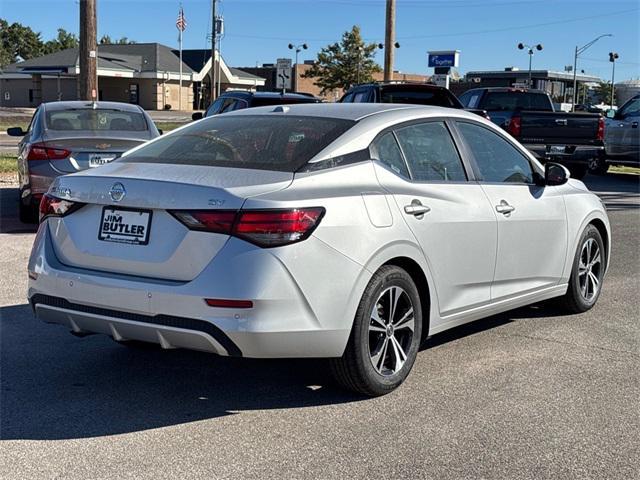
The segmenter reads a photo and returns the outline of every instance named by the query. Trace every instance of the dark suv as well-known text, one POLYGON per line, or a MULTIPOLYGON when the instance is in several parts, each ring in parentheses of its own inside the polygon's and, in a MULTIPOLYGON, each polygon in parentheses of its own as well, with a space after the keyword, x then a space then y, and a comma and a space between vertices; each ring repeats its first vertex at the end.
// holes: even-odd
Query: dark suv
POLYGON ((405 83, 381 82, 358 85, 349 89, 341 99, 340 103, 391 103, 425 105, 462 109, 475 113, 488 119, 486 111, 473 108, 465 108, 455 95, 446 88, 431 84, 417 83, 405 83))
POLYGON ((311 94, 299 93, 259 92, 235 91, 230 91, 222 94, 211 104, 204 114, 201 112, 196 112, 192 114, 192 119, 195 120, 214 115, 247 108, 275 105, 295 104, 306 103, 319 103, 322 101, 311 94))

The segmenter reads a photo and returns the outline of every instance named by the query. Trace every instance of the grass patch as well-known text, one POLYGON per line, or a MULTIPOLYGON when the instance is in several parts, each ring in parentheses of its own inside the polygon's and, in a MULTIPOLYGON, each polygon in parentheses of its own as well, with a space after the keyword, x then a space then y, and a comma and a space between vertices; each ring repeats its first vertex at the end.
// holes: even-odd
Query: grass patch
POLYGON ((612 173, 620 173, 631 174, 640 175, 640 168, 633 167, 627 166, 610 166, 608 171, 612 173))
POLYGON ((180 127, 190 122, 155 122, 157 128, 165 133, 180 127))
POLYGON ((28 127, 30 120, 17 119, 13 121, 6 119, 0 119, 0 131, 6 133, 7 128, 16 127, 21 127, 25 132, 28 127))
POLYGON ((13 173, 17 173, 17 158, 15 155, 5 154, 0 154, 0 174, 13 173))

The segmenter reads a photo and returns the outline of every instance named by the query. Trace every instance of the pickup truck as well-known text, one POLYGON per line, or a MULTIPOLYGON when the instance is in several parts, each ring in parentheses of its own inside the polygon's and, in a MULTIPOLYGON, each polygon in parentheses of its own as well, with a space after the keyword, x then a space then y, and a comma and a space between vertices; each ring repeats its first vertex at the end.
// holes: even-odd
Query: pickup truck
POLYGON ((450 91, 443 87, 431 84, 403 82, 375 82, 377 83, 362 84, 351 87, 339 101, 341 103, 393 103, 438 106, 466 110, 489 119, 486 111, 475 108, 465 108, 457 97, 450 91))
POLYGON ((604 158, 604 140, 605 122, 604 117, 596 113, 570 113, 554 111, 552 100, 544 91, 515 88, 478 88, 467 91, 460 96, 460 100, 465 107, 486 110, 493 122, 506 130, 542 162, 551 161, 563 164, 569 168, 573 177, 581 180, 590 168, 595 168, 604 158))

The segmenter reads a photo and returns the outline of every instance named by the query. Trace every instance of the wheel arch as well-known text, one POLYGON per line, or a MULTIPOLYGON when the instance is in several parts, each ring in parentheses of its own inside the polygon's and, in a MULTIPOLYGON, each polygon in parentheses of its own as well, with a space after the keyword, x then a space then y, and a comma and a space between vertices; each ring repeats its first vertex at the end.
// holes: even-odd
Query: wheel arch
POLYGON ((609 261, 609 255, 610 249, 609 245, 610 243, 609 234, 607 228, 604 223, 601 219, 596 217, 592 219, 589 223, 595 227, 599 232, 602 238, 604 245, 605 251, 607 252, 606 263, 605 268, 608 269, 609 261))
POLYGON ((409 274, 416 285, 420 298, 421 307, 423 315, 423 324, 421 341, 423 341, 428 337, 430 321, 431 297, 429 285, 426 274, 421 266, 412 258, 404 256, 398 256, 390 259, 381 266, 389 265, 396 266, 403 269, 409 274))

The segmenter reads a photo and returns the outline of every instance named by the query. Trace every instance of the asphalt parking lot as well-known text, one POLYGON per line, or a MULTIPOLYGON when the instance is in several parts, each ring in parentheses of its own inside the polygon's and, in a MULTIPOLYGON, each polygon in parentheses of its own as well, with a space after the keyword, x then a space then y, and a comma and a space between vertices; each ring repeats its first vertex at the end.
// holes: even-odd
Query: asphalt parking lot
POLYGON ((400 390, 379 399, 364 399, 334 388, 320 361, 263 361, 221 358, 195 352, 127 349, 102 336, 76 338, 60 327, 43 324, 34 319, 26 302, 26 264, 34 230, 19 223, 14 210, 15 188, 0 188, 0 352, 1 356, 0 433, 0 478, 9 478, 411 478, 640 478, 640 176, 614 174, 586 179, 590 187, 601 195, 608 207, 613 230, 612 263, 598 305, 587 314, 566 316, 549 306, 530 307, 480 321, 434 337, 419 355, 412 374, 400 390))

